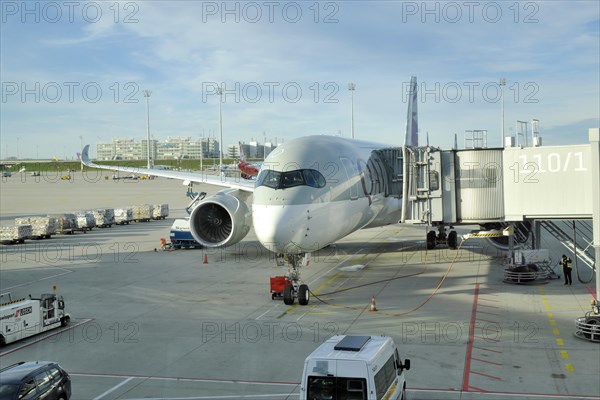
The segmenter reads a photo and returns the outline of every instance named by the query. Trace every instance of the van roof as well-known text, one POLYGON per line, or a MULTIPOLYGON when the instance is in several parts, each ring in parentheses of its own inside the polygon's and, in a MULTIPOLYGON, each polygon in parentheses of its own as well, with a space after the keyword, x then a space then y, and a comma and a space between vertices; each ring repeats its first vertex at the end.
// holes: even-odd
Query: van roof
POLYGON ((382 351, 388 346, 393 349, 393 341, 390 337, 382 336, 362 336, 336 335, 327 340, 310 354, 307 359, 349 360, 359 360, 372 361, 382 351))

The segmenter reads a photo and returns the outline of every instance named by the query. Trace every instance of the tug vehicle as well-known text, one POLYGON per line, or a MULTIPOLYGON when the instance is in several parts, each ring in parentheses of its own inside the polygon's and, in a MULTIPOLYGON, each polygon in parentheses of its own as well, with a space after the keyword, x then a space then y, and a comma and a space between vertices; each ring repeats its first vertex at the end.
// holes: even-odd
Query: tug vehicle
POLYGON ((65 312, 65 303, 63 297, 55 294, 42 294, 40 298, 31 298, 12 301, 9 293, 9 301, 0 305, 0 346, 1 346, 59 327, 68 325, 71 316, 65 312))

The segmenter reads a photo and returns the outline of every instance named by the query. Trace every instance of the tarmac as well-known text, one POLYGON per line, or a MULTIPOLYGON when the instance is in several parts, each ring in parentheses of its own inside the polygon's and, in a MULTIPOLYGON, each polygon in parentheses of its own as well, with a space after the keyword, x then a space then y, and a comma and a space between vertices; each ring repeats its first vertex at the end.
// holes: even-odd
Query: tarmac
MULTIPOLYGON (((574 319, 589 312, 594 283, 565 286, 560 279, 527 286, 503 283, 503 255, 481 238, 466 240, 457 252, 443 247, 425 251, 425 226, 397 225, 360 231, 312 255, 310 266, 301 271, 313 294, 308 306, 287 306, 279 299, 271 299, 269 277, 286 274, 287 267, 277 267, 271 253, 262 247, 252 232, 239 244, 227 249, 159 251, 160 239, 168 237, 173 218, 183 217, 189 200, 180 181, 161 179, 143 181, 105 180, 106 172, 92 179, 75 172, 73 181, 15 174, 0 181, 1 225, 11 225, 15 217, 105 207, 119 207, 143 203, 169 203, 171 215, 166 220, 120 226, 1 247, 0 293, 11 292, 14 298, 50 292, 55 284, 72 318, 70 326, 8 345, 0 349, 0 367, 24 360, 55 360, 72 376, 73 399, 297 399, 305 357, 333 334, 390 335, 398 345, 401 357, 411 359, 412 368, 406 374, 408 399, 600 399, 600 345, 574 337, 574 319), (377 311, 369 311, 374 297, 377 311)), ((215 194, 217 188, 199 185, 193 189, 215 194)), ((467 230, 457 229, 459 236, 467 230)))

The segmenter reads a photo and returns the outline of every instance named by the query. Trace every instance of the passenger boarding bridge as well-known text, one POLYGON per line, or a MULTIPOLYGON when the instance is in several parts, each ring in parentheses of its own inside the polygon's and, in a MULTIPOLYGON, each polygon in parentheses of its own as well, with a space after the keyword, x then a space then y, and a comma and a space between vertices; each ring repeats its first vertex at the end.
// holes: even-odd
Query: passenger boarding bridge
MULTIPOLYGON (((394 148, 380 150, 380 155, 385 159, 388 169, 388 195, 403 197, 403 216, 401 222, 427 224, 437 228, 445 239, 444 227, 456 225, 478 224, 486 228, 497 228, 512 225, 517 233, 521 230, 526 232, 519 241, 528 240, 528 234, 531 229, 536 239, 535 248, 539 248, 539 230, 541 225, 568 245, 574 245, 563 228, 551 221, 593 219, 593 243, 574 251, 576 255, 589 262, 600 259, 600 135, 598 127, 589 130, 589 144, 580 145, 535 147, 479 148, 459 150, 442 150, 430 147, 416 147, 394 148)), ((600 296, 600 281, 596 273, 596 297, 600 296)), ((455 232, 453 240, 450 233, 448 243, 452 247, 456 242, 455 232)))

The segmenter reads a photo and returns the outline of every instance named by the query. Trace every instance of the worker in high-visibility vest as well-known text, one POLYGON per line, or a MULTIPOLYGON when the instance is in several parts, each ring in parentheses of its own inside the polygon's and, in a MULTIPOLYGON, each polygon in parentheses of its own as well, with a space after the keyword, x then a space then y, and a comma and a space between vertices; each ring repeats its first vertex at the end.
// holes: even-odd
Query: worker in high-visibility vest
POLYGON ((571 275, 572 267, 572 261, 570 258, 563 254, 560 263, 562 266, 565 279, 565 281, 564 285, 571 285, 572 281, 571 275))

